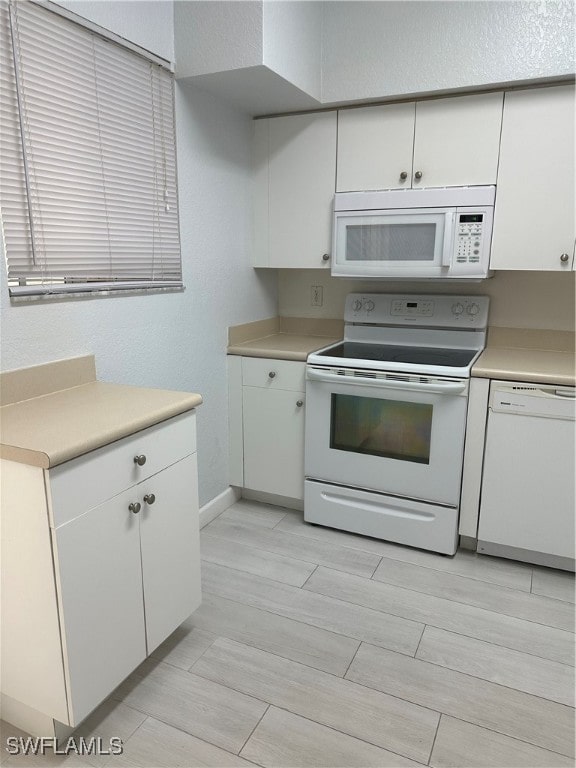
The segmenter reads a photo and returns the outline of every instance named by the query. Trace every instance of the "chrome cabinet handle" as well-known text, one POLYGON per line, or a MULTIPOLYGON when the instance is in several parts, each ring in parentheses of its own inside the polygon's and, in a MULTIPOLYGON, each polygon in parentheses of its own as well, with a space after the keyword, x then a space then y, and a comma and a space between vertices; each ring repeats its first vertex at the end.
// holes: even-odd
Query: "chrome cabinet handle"
POLYGON ((560 260, 563 264, 564 263, 568 262, 570 257, 568 253, 563 253, 562 255, 561 253, 560 260))
POLYGON ((406 171, 402 171, 400 174, 400 179, 402 180, 406 180, 408 176, 408 174, 406 171))
POLYGON ((304 402, 303 400, 299 400, 296 402, 296 406, 299 408, 301 408, 303 406, 304 402))
POLYGON ((415 179, 419 180, 422 178, 423 174, 421 171, 416 171, 414 175, 415 179))
POLYGON ((322 260, 325 262, 329 261, 330 257, 331 256, 327 253, 324 253, 322 256, 322 260))
POLYGON ((143 498, 144 502, 149 505, 155 504, 154 503, 156 499, 155 494, 151 493, 152 494, 146 494, 143 498))
POLYGON ((138 502, 133 503, 129 504, 128 508, 131 512, 135 514, 139 513, 141 509, 141 504, 138 502))
POLYGON ((146 463, 146 459, 147 460, 145 455, 136 455, 134 458, 134 463, 138 465, 138 466, 142 466, 146 463))
POLYGON ((270 371, 268 375, 270 379, 272 379, 276 377, 276 372, 274 371, 270 371))

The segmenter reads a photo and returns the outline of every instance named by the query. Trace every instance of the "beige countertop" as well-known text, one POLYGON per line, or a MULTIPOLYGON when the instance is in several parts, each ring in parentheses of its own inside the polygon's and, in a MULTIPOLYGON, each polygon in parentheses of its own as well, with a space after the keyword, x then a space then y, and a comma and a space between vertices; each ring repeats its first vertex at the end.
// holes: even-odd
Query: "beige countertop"
MULTIPOLYGON (((103 383, 94 380, 4 405, 0 410, 0 426, 1 432, 0 457, 6 459, 44 468, 50 468, 194 408, 202 404, 202 397, 198 394, 103 383)), ((39 366, 33 370, 38 378, 39 366)), ((24 371, 18 371, 18 376, 26 375, 24 371)), ((13 376, 15 372, 11 372, 6 376, 13 376)))
POLYGON ((228 354, 288 360, 299 361, 306 361, 308 354, 332 343, 338 342, 340 338, 283 333, 277 333, 261 338, 228 346, 228 354))
POLYGON ((327 319, 276 317, 229 328, 229 345, 227 349, 228 354, 255 357, 300 361, 306 361, 308 354, 321 348, 337 342, 343 338, 343 321, 327 319))
POLYGON ((516 329, 490 328, 487 346, 472 369, 472 375, 477 377, 569 386, 575 386, 576 376, 574 346, 574 335, 568 332, 534 331, 516 329))

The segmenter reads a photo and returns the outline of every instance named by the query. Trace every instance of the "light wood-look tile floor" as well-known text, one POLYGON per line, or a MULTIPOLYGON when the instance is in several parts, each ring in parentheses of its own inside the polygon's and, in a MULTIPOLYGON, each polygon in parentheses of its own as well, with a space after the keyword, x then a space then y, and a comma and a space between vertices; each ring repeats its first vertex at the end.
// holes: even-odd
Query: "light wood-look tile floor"
MULTIPOLYGON (((203 604, 80 728, 77 735, 123 738, 124 754, 116 757, 2 757, 3 765, 157 767, 225 766, 394 767, 428 765, 438 768, 574 766, 574 575, 478 555, 463 550, 450 558, 303 523, 302 513, 241 500, 202 530, 203 604)), ((17 731, 6 725, 2 737, 17 731)))

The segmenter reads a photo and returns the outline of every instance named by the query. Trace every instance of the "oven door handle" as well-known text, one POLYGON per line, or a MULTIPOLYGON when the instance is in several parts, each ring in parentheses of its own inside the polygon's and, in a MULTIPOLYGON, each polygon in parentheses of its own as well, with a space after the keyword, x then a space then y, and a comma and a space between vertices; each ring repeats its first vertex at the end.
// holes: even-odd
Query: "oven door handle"
POLYGON ((336 382, 340 384, 344 384, 375 387, 382 389, 394 389, 441 394, 448 394, 452 395, 464 392, 466 388, 466 382, 442 382, 438 381, 432 384, 388 379, 375 379, 356 376, 343 376, 336 374, 322 372, 312 369, 308 369, 306 376, 308 380, 329 383, 336 382))

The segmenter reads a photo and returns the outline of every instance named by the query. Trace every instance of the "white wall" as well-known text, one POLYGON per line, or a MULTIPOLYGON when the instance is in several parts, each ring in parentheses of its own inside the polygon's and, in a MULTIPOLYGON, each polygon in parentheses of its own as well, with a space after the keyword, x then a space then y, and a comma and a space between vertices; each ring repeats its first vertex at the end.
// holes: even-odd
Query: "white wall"
POLYGON ((323 3, 312 0, 266 0, 263 4, 263 64, 314 98, 319 100, 321 96, 321 53, 323 3))
MULTIPOLYGON (((7 370, 88 353, 96 354, 98 376, 102 380, 126 384, 200 392, 206 401, 198 413, 199 470, 201 504, 206 502, 228 487, 228 440, 226 362, 227 326, 276 315, 276 274, 257 275, 250 265, 250 230, 251 180, 250 160, 252 123, 247 116, 201 91, 176 86, 176 104, 183 271, 186 290, 180 293, 80 299, 10 304, 4 266, 0 270, 1 370, 7 370)), ((156 25, 157 13, 148 13, 150 27, 156 25)), ((125 17, 122 32, 126 36, 131 18, 125 17)), ((154 3, 145 3, 150 12, 154 3)), ((98 8, 107 4, 97 1, 98 8)))
POLYGON ((322 80, 322 103, 390 98, 394 96, 466 88, 564 75, 574 73, 574 5, 572 0, 537 1, 517 0, 461 0, 353 2, 335 0, 324 3, 322 80))
POLYGON ((324 318, 343 318, 345 296, 351 292, 403 292, 481 294, 491 297, 489 321, 491 325, 503 327, 563 330, 575 332, 575 273, 519 271, 498 271, 492 278, 476 283, 442 284, 380 281, 366 282, 331 277, 325 270, 279 270, 279 312, 280 316, 324 318), (313 285, 323 286, 323 307, 311 307, 311 289, 313 285))
POLYGON ((174 61, 174 28, 173 19, 174 9, 172 0, 53 0, 58 4, 146 49, 169 61, 174 61))
POLYGON ((262 0, 175 0, 174 6, 175 22, 175 46, 177 54, 176 69, 177 76, 181 78, 257 66, 262 64, 263 38, 263 15, 262 0))

